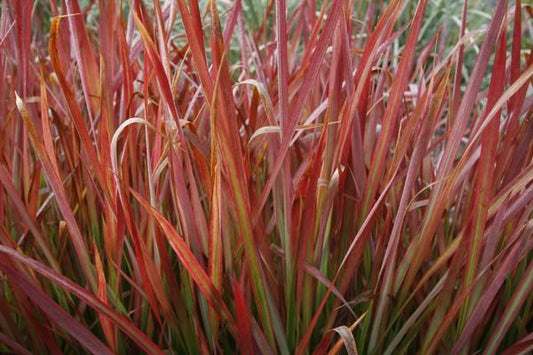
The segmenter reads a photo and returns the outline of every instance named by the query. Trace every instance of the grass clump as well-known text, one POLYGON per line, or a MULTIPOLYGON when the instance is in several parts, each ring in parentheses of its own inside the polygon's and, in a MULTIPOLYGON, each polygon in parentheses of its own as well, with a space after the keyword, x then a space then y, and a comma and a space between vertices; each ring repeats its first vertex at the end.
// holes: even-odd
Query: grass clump
POLYGON ((468 3, 420 0, 237 1, 53 1, 3 0, 0 18, 0 330, 0 350, 21 353, 284 353, 474 353, 524 353, 532 350, 533 142, 531 27, 532 7, 519 1, 498 1, 476 9, 468 3))

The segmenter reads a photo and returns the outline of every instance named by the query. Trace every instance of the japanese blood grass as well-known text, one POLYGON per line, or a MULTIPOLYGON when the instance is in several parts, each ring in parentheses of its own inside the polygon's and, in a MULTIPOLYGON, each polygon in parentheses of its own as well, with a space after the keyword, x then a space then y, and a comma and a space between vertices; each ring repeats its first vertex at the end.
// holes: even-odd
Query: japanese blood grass
POLYGON ((45 1, 3 0, 0 17, 0 286, 0 352, 32 353, 300 353, 394 354, 399 353, 529 353, 533 348, 532 328, 533 246, 533 59, 531 48, 533 7, 518 1, 496 1, 493 9, 477 2, 332 0, 323 1, 247 0, 224 1, 144 0, 45 1))

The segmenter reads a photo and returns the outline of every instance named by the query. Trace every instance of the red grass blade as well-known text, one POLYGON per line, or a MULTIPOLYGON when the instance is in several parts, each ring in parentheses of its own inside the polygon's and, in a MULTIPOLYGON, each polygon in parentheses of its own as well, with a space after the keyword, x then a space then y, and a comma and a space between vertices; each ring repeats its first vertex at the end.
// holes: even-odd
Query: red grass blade
POLYGON ((530 263, 506 308, 497 326, 491 334, 489 342, 484 351, 484 354, 490 354, 496 352, 499 345, 503 339, 513 320, 518 314, 524 302, 530 295, 533 288, 533 263, 530 263))
POLYGON ((235 308, 237 323, 237 328, 239 335, 240 351, 241 349, 242 354, 254 354, 254 348, 252 334, 252 329, 244 296, 241 288, 237 280, 233 279, 232 282, 233 290, 235 301, 235 308))
MULTIPOLYGON (((67 291, 73 294, 88 304, 98 312, 106 316, 143 349, 149 353, 154 354, 163 354, 163 351, 158 347, 144 334, 138 329, 124 316, 111 309, 100 301, 86 290, 68 279, 47 267, 7 247, 0 246, 0 252, 10 256, 12 258, 26 265, 67 291)), ((35 303, 56 322, 64 327, 67 331, 71 330, 74 337, 81 337, 78 340, 89 348, 99 350, 95 353, 110 353, 112 352, 85 328, 80 326, 73 318, 41 291, 31 284, 8 264, 0 260, 0 266, 4 272, 16 279, 16 282, 35 303)))
POLYGON ((8 346, 16 352, 16 353, 24 355, 31 355, 32 353, 30 352, 21 345, 15 341, 10 339, 9 337, 2 333, 0 333, 0 343, 2 343, 8 346))
POLYGON ((83 236, 72 211, 69 205, 63 185, 58 173, 46 152, 31 118, 21 98, 17 96, 17 106, 25 124, 29 136, 40 159, 49 183, 56 196, 58 206, 64 217, 69 231, 71 235, 72 241, 79 260, 78 260, 83 271, 87 281, 93 290, 96 290, 96 281, 93 273, 89 266, 91 264, 86 245, 83 236))
MULTIPOLYGON (((107 347, 93 334, 59 306, 41 290, 35 286, 11 266, 6 262, 10 259, 2 259, 0 262, 0 268, 5 274, 9 276, 12 280, 32 301, 39 308, 52 320, 58 324, 66 331, 88 349, 92 354, 113 354, 113 352, 107 347)), ((0 251, 6 253, 7 248, 0 246, 0 251)))
POLYGON ((193 278, 197 285, 203 293, 217 315, 229 322, 228 325, 234 332, 234 320, 229 310, 220 296, 217 290, 210 280, 208 275, 200 265, 183 239, 166 219, 135 191, 130 191, 134 196, 154 218, 164 232, 167 239, 186 269, 190 272, 190 276, 193 278))

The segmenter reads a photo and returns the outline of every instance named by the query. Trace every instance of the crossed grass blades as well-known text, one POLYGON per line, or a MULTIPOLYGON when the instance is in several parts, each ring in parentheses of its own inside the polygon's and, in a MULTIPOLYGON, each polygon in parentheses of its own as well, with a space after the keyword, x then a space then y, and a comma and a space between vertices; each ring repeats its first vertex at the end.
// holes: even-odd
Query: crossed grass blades
POLYGON ((314 1, 254 0, 218 1, 68 0, 2 0, 0 19, 0 351, 21 353, 236 353, 333 353, 366 354, 437 353, 525 353, 532 350, 533 220, 532 6, 520 1, 388 1, 344 0, 314 1))

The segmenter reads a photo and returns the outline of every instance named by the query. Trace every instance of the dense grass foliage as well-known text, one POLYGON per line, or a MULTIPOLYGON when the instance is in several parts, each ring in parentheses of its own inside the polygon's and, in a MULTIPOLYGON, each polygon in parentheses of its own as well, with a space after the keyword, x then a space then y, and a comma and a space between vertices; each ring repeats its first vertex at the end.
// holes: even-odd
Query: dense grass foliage
POLYGON ((127 0, 1 0, 0 25, 0 351, 22 353, 175 353, 301 353, 397 354, 408 353, 524 353, 533 350, 533 109, 532 5, 518 1, 469 1, 267 0, 127 0))

